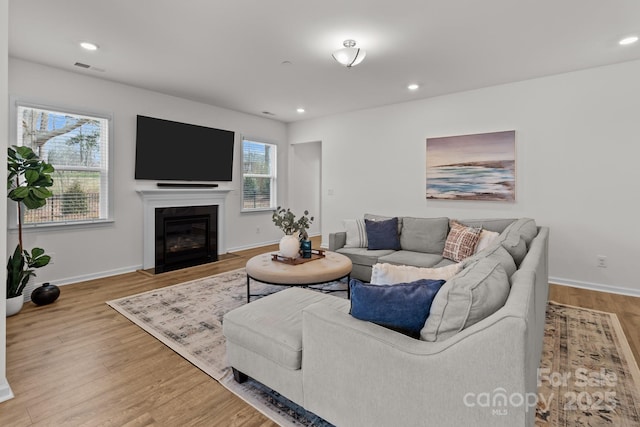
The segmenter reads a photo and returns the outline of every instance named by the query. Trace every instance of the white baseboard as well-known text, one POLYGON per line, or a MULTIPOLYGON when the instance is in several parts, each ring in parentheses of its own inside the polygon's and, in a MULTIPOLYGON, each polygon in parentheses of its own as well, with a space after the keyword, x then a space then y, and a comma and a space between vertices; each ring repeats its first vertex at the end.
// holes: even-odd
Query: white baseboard
POLYGON ((253 249, 258 247, 271 245, 279 243, 279 239, 274 241, 269 241, 257 243, 253 243, 248 245, 239 246, 227 249, 227 252, 235 252, 244 250, 253 249))
MULTIPOLYGON (((244 250, 253 249, 258 247, 271 245, 276 244, 278 244, 280 240, 278 238, 278 240, 255 243, 254 243, 247 245, 239 246, 227 249, 227 252, 235 252, 244 250)), ((309 237, 313 237, 320 236, 320 234, 311 234, 313 235, 309 235, 309 237)))
MULTIPOLYGON (((106 277, 133 272, 137 270, 142 269, 142 265, 135 265, 111 270, 93 273, 49 281, 50 284, 58 286, 62 286, 106 277)), ((31 283, 25 287, 23 294, 25 297, 25 302, 30 300, 30 296, 34 289, 42 285, 42 283, 31 283)))
POLYGON ((611 293, 636 297, 640 297, 640 290, 595 283, 578 281, 569 279, 554 277, 549 277, 549 283, 573 287, 590 290, 611 293))
POLYGON ((1 380, 0 378, 0 402, 3 402, 11 399, 15 397, 6 379, 2 378, 1 380))

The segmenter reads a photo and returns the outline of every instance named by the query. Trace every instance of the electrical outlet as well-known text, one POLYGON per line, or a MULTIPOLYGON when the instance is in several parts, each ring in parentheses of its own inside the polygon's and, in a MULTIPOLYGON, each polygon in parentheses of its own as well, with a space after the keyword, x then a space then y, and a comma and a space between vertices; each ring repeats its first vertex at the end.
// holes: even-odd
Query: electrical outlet
POLYGON ((600 268, 607 268, 607 257, 603 255, 598 255, 597 258, 597 266, 600 268))

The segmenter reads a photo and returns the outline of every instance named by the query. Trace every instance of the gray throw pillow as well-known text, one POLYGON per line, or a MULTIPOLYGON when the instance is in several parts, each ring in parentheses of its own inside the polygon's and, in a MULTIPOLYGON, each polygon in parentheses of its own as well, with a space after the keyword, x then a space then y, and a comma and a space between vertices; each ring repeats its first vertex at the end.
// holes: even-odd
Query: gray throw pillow
POLYGON ((429 315, 420 334, 420 339, 426 341, 443 341, 453 336, 462 330, 486 318, 504 306, 510 291, 509 280, 505 271, 498 261, 486 258, 474 262, 445 284, 436 295, 433 301, 429 315))
POLYGON ((506 236, 499 236, 497 240, 503 248, 507 250, 512 257, 516 265, 519 266, 527 253, 527 246, 525 240, 517 234, 513 233, 506 236))
POLYGON ((479 252, 463 261, 462 266, 463 269, 475 262, 481 259, 488 258, 498 261, 505 270, 508 277, 510 277, 516 272, 517 268, 515 262, 509 252, 499 243, 492 243, 491 245, 479 252))
POLYGON ((503 232, 502 234, 509 236, 518 236, 523 238, 527 246, 528 247, 531 242, 538 232, 537 227, 534 219, 528 218, 519 218, 508 226, 503 232))

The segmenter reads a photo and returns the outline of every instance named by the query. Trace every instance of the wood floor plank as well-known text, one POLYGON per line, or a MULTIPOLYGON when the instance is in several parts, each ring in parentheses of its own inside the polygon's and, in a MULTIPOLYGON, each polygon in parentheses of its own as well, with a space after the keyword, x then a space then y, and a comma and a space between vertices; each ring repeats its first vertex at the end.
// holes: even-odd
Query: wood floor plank
MULTIPOLYGON (((191 364, 105 304, 107 301, 244 267, 248 258, 264 252, 278 250, 276 245, 237 252, 217 263, 156 275, 143 271, 138 271, 61 287, 61 296, 53 305, 41 307, 28 303, 19 314, 7 319, 7 376, 16 397, 0 404, 0 426, 178 426, 210 426, 269 427, 276 426, 270 420, 191 364)), ((640 361, 640 299, 561 286, 551 285, 550 299, 563 303, 617 313, 636 358, 640 361)), ((320 238, 314 238, 314 248, 319 246, 320 238)))

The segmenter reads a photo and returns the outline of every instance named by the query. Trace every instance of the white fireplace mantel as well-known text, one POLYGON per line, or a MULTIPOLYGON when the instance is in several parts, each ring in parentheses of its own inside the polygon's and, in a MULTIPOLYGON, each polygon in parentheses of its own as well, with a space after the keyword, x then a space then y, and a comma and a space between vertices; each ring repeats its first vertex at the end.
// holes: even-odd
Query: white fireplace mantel
POLYGON ((143 269, 155 268, 155 208, 193 206, 199 206, 218 205, 218 254, 226 254, 225 233, 225 201, 230 190, 213 188, 141 188, 136 190, 140 195, 143 201, 143 269))

